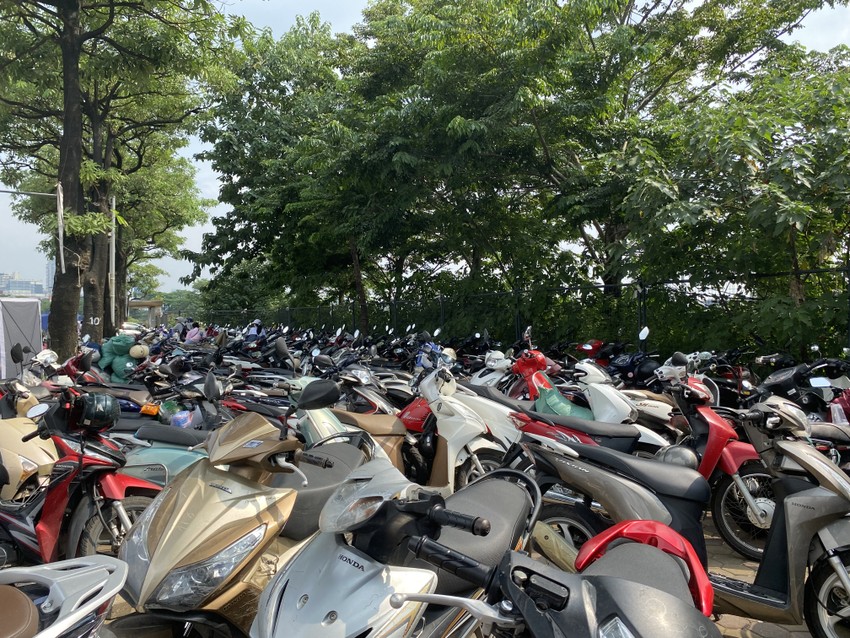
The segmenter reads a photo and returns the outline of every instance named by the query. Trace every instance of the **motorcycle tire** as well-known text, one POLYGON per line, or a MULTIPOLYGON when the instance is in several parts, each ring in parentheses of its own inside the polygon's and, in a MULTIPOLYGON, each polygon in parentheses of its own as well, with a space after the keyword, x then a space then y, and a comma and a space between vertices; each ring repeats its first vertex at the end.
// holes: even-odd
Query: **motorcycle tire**
MULTIPOLYGON (((117 557, 118 548, 127 530, 121 533, 117 512, 110 502, 102 511, 103 518, 112 532, 111 535, 104 527, 103 522, 97 512, 87 521, 81 536, 76 556, 89 556, 97 554, 102 554, 117 557), (114 534, 117 542, 113 541, 114 534)), ((153 500, 150 496, 130 496, 123 499, 122 503, 131 523, 136 521, 153 500)))
MULTIPOLYGON (((461 489, 481 476, 481 474, 472 462, 472 459, 468 459, 456 470, 455 483, 455 490, 461 489)), ((493 450, 483 450, 475 454, 484 470, 485 474, 497 468, 501 467, 504 454, 493 450)))
POLYGON ((561 535, 568 538, 577 549, 586 541, 609 527, 610 523, 583 504, 578 503, 574 505, 558 504, 547 504, 542 507, 538 518, 538 522, 548 525, 561 535))
MULTIPOLYGON (((837 619, 837 612, 850 605, 850 596, 841 583, 831 564, 824 558, 815 565, 805 586, 803 611, 805 620, 810 632, 814 638, 845 638, 850 635, 850 619, 841 620, 837 619)), ((840 556, 846 570, 850 559, 850 553, 844 552, 840 556)))
MULTIPOLYGON (((715 486, 712 495, 711 509, 713 522, 720 536, 731 548, 742 556, 760 562, 769 531, 769 524, 755 521, 732 478, 727 475, 721 478, 715 486)), ((765 499, 765 502, 774 503, 774 497, 771 485, 772 478, 760 463, 750 463, 741 467, 739 474, 756 499, 765 499)))

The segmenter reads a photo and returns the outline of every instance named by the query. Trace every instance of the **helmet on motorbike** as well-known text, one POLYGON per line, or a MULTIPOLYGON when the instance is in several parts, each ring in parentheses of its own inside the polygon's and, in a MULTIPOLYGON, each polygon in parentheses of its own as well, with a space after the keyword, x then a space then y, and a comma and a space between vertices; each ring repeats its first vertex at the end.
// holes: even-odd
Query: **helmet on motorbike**
POLYGON ((452 348, 447 347, 442 350, 440 355, 443 362, 447 365, 453 365, 457 360, 457 355, 456 351, 452 348))
POLYGON ((147 357, 149 353, 149 349, 146 345, 140 344, 136 344, 129 349, 129 354, 132 358, 139 359, 143 359, 147 357))
POLYGON ((547 369, 546 359, 542 352, 535 350, 524 350, 519 356, 512 367, 513 372, 525 376, 530 375, 537 371, 547 369))
POLYGON ((120 412, 118 401, 111 395, 96 393, 82 394, 75 402, 72 418, 76 417, 76 428, 89 430, 98 432, 109 428, 118 420, 120 412))
POLYGON ((695 470, 698 469, 699 463, 698 457, 693 449, 682 445, 671 445, 662 448, 656 452, 655 458, 664 463, 675 464, 691 468, 695 470))

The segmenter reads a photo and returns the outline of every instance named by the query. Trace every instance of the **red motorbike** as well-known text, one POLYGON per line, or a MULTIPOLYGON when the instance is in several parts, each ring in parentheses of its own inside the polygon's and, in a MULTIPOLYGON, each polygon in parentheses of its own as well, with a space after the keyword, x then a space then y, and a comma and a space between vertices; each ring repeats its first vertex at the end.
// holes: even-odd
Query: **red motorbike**
MULTIPOLYGON (((63 558, 100 553, 116 555, 124 535, 161 489, 158 485, 118 472, 125 465, 125 457, 114 443, 102 435, 119 416, 118 403, 109 395, 81 394, 69 387, 55 404, 41 404, 31 409, 28 415, 38 421, 38 428, 21 438, 23 443, 39 436, 43 439, 52 439, 59 457, 53 465, 49 478, 33 474, 22 483, 13 499, 0 502, 0 566, 24 563, 51 562, 63 558)), ((10 484, 10 477, 6 465, 0 465, 0 485, 10 484)))
POLYGON ((722 537, 735 551, 748 558, 760 560, 775 507, 770 476, 752 444, 741 440, 731 418, 724 418, 723 413, 732 409, 717 407, 717 393, 712 391, 709 380, 686 374, 687 358, 681 353, 675 353, 671 359, 672 366, 661 367, 656 376, 671 383, 664 391, 673 397, 681 414, 673 418, 686 420, 680 424, 691 432, 668 450, 668 459, 693 466, 708 480, 712 488, 711 510, 714 524, 722 537), (687 457, 687 451, 692 451, 694 457, 687 457))

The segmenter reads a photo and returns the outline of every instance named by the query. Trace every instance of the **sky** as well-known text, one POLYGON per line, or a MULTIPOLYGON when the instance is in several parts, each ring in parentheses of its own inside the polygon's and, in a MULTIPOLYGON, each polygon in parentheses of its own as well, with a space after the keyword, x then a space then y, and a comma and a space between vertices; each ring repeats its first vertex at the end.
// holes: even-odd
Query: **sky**
MULTIPOLYGON (((312 0, 296 2, 289 0, 229 0, 222 3, 225 11, 237 15, 243 15, 258 28, 269 28, 278 37, 291 27, 297 16, 318 11, 324 21, 330 22, 335 32, 349 31, 360 19, 362 10, 367 4, 367 0, 312 0)), ((36 250, 41 238, 35 226, 23 223, 13 216, 10 209, 11 195, 0 194, 0 273, 19 272, 22 278, 43 281, 45 276, 46 256, 36 250)), ((820 10, 807 17, 801 30, 794 33, 790 38, 811 49, 827 50, 839 44, 850 45, 850 7, 820 10)), ((169 291, 183 287, 178 280, 191 272, 191 265, 187 262, 164 258, 155 263, 169 273, 161 279, 161 290, 169 291)), ((197 172, 196 181, 203 197, 216 199, 218 192, 217 177, 208 164, 196 161, 197 172)), ((212 230, 211 223, 185 230, 185 247, 191 250, 200 250, 202 233, 212 230)), ((195 141, 185 151, 192 156, 203 148, 195 141)), ((225 213, 223 206, 209 211, 212 215, 225 213)))

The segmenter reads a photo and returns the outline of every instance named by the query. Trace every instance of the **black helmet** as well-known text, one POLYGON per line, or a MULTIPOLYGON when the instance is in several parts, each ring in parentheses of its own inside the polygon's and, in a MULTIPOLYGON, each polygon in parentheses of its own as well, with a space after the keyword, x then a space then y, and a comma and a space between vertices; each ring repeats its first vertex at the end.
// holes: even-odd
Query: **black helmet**
POLYGON ((77 399, 75 407, 78 413, 77 424, 78 428, 96 431, 100 431, 110 427, 119 419, 120 408, 117 400, 113 396, 99 393, 84 394, 77 399))

